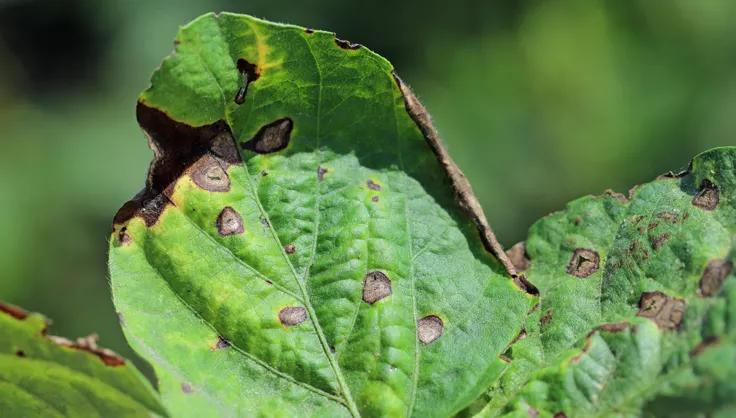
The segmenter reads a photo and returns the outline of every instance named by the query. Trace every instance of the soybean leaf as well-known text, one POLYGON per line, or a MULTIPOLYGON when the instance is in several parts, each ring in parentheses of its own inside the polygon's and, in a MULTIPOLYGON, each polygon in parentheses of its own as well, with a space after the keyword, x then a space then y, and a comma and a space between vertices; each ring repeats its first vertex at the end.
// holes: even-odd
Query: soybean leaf
POLYGON ((516 246, 512 252, 515 262, 540 290, 541 303, 525 328, 525 338, 512 346, 507 354, 514 364, 490 392, 480 416, 692 416, 698 413, 726 414, 733 412, 736 391, 734 362, 736 355, 736 284, 733 277, 736 188, 736 148, 719 148, 696 156, 686 171, 666 175, 631 190, 628 197, 612 192, 596 197, 589 196, 571 202, 566 209, 543 218, 531 228, 526 243, 516 246))
POLYGON ((92 336, 74 342, 58 337, 47 335, 48 323, 44 317, 35 313, 30 314, 15 306, 0 303, 0 409, 4 416, 13 417, 41 416, 48 417, 110 416, 121 417, 148 417, 154 414, 165 416, 166 412, 160 404, 157 395, 144 377, 128 362, 109 350, 96 347, 96 338, 92 336))
POLYGON ((110 243, 110 270, 115 306, 125 316, 124 331, 133 348, 154 365, 165 404, 175 416, 397 416, 442 417, 454 414, 479 398, 509 365, 500 355, 518 334, 534 301, 533 289, 521 279, 512 279, 513 268, 499 247, 465 178, 443 149, 425 111, 388 62, 362 46, 337 39, 334 34, 266 22, 239 14, 203 15, 179 31, 174 54, 166 58, 139 99, 137 117, 155 154, 145 189, 117 213, 110 243))

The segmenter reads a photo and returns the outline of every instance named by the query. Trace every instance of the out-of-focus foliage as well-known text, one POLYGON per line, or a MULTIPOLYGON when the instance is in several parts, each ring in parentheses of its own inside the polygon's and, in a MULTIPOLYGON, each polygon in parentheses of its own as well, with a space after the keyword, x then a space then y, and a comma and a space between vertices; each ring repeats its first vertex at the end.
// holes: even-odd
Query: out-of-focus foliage
POLYGON ((377 1, 362 4, 342 1, 300 2, 268 0, 237 1, 51 1, 7 0, 0 2, 0 161, 0 297, 45 312, 59 321, 58 333, 77 336, 96 330, 113 348, 130 356, 118 328, 105 277, 105 252, 111 217, 121 201, 141 188, 150 151, 133 137, 142 135, 133 116, 136 94, 147 85, 150 72, 172 48, 171 38, 179 24, 209 10, 227 10, 333 30, 349 40, 366 44, 389 59, 427 105, 451 152, 470 178, 501 240, 508 245, 522 238, 532 221, 579 195, 613 187, 621 190, 687 161, 688 157, 712 146, 734 144, 736 112, 736 26, 736 3, 725 0, 702 2, 674 0, 666 8, 650 1, 504 1, 414 2, 377 1))
POLYGON ((56 417, 89 416, 141 417, 166 416, 166 412, 159 402, 158 395, 140 372, 131 364, 111 351, 97 346, 95 334, 74 341, 47 334, 49 323, 41 314, 29 313, 18 307, 0 302, 0 406, 4 416, 21 417, 56 417))

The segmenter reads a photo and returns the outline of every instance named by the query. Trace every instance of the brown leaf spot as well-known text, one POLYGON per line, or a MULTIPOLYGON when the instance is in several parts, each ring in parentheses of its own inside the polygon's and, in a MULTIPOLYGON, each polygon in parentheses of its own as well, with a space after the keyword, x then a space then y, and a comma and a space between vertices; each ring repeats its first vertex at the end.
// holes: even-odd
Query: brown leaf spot
POLYGON ((28 312, 21 308, 17 306, 0 302, 0 312, 7 314, 18 320, 23 320, 28 317, 28 312))
POLYGON ((227 236, 244 233, 244 227, 242 218, 239 213, 232 208, 228 206, 221 211, 216 220, 216 226, 219 234, 223 236, 227 236))
POLYGON ((355 50, 360 48, 362 46, 359 44, 350 42, 350 41, 340 39, 335 37, 335 41, 338 46, 343 49, 355 50))
POLYGON ((525 242, 522 241, 512 246, 506 253, 507 255, 518 272, 522 272, 526 271, 529 267, 530 261, 526 253, 525 242))
POLYGON ((375 182, 371 179, 368 179, 366 183, 368 188, 375 191, 381 191, 381 185, 375 182))
POLYGON ((287 254, 291 254, 295 253, 296 249, 296 247, 292 242, 284 247, 284 249, 287 254))
POLYGON ((592 250, 583 248, 576 248, 567 266, 567 273, 579 278, 585 278, 596 272, 599 268, 600 259, 598 253, 592 250))
POLYGON ((264 218, 266 217, 262 217, 261 216, 260 221, 264 228, 270 228, 270 224, 268 220, 268 219, 264 218))
POLYGON ((705 210, 714 210, 717 206, 719 202, 719 189, 715 184, 705 178, 701 184, 699 191, 692 200, 692 204, 695 206, 705 210))
POLYGON ((371 198, 371 201, 375 203, 378 203, 380 200, 379 196, 376 195, 371 198))
POLYGON ((699 286, 700 294, 707 297, 714 296, 721 288, 724 282, 731 272, 733 266, 730 260, 710 260, 701 277, 699 286))
POLYGON ((660 219, 672 223, 670 224, 674 224, 678 223, 679 219, 678 215, 674 213, 665 211, 664 212, 660 212, 656 214, 656 217, 660 219))
POLYGON ((380 271, 371 271, 364 276, 362 298, 367 304, 372 304, 391 295, 392 293, 391 281, 386 274, 380 271))
POLYGON ((567 418, 567 416, 563 411, 562 413, 561 411, 554 414, 553 418, 567 418))
POLYGON ((444 324, 441 318, 434 315, 430 315, 422 318, 417 321, 417 334, 419 341, 426 345, 435 341, 443 335, 444 329, 444 324))
POLYGON ((229 177, 219 162, 215 157, 208 153, 204 155, 192 165, 190 175, 195 184, 202 189, 213 192, 225 192, 230 190, 230 181, 229 177))
POLYGON ((653 320, 661 329, 676 329, 682 321, 685 309, 685 302, 680 299, 670 297, 659 291, 653 292, 646 292, 642 293, 639 303, 639 311, 636 315, 653 320))
POLYGON ((287 147, 290 141, 290 137, 293 127, 293 123, 292 119, 287 117, 275 121, 264 126, 257 132, 253 138, 248 141, 241 144, 242 148, 261 154, 266 154, 276 152, 282 150, 287 147))
POLYGON ((306 321, 307 317, 307 312, 305 308, 301 307, 284 307, 279 313, 279 319, 282 324, 288 327, 298 325, 306 321))
POLYGON ((132 238, 130 236, 127 232, 127 227, 123 226, 120 230, 117 235, 118 239, 118 243, 121 245, 127 245, 131 243, 132 242, 132 238))
POLYGON ((689 357, 695 357, 703 353, 708 348, 718 344, 721 340, 715 336, 710 336, 705 338, 689 352, 689 357))
POLYGON ((319 181, 323 181, 324 177, 324 176, 328 171, 328 169, 320 166, 317 171, 319 181))
POLYGON ((548 309, 540 318, 540 325, 542 328, 546 327, 548 323, 552 320, 553 311, 552 309, 548 309))
POLYGON ((659 250, 667 241, 670 237, 670 233, 664 233, 654 237, 650 237, 650 243, 652 246, 654 250, 659 250))
POLYGON ((187 394, 191 394, 193 391, 192 385, 186 382, 183 382, 181 385, 181 389, 183 393, 187 394))
POLYGON ((20 358, 26 357, 26 355, 24 351, 20 349, 16 351, 15 354, 18 357, 22 357, 20 358))
POLYGON ((217 341, 210 349, 211 351, 215 351, 228 348, 231 346, 230 342, 221 336, 218 336, 218 340, 217 341))

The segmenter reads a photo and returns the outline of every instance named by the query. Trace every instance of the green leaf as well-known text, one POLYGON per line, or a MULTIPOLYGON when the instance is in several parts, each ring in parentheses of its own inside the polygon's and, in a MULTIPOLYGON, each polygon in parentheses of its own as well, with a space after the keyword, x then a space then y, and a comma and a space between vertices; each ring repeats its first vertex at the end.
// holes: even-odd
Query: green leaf
POLYGON ((39 416, 52 417, 106 416, 125 417, 147 417, 155 414, 166 416, 166 412, 160 404, 157 395, 146 380, 132 365, 109 350, 97 348, 95 335, 74 342, 58 337, 47 335, 48 322, 39 314, 30 314, 15 306, 0 303, 0 408, 4 416, 21 417, 39 416))
POLYGON ((736 148, 719 148, 697 155, 686 172, 668 174, 631 190, 628 197, 612 192, 596 197, 589 196, 571 202, 565 210, 547 216, 532 226, 526 244, 517 246, 513 252, 516 264, 524 267, 530 280, 540 289, 541 301, 536 317, 528 318, 526 338, 513 345, 508 354, 514 365, 487 396, 489 402, 479 415, 600 416, 691 416, 697 413, 725 413, 734 409, 736 369, 736 283, 733 279, 736 185, 736 148))
POLYGON ((395 416, 444 417, 458 412, 477 399, 509 366, 500 355, 517 336, 535 300, 532 286, 505 273, 514 269, 495 239, 467 181, 441 145, 425 111, 388 62, 364 47, 336 39, 335 34, 270 23, 237 14, 208 14, 180 29, 175 51, 152 76, 152 86, 141 95, 136 114, 155 154, 145 189, 117 213, 110 243, 110 268, 115 306, 125 316, 124 331, 133 348, 155 366, 163 399, 174 416, 395 416))

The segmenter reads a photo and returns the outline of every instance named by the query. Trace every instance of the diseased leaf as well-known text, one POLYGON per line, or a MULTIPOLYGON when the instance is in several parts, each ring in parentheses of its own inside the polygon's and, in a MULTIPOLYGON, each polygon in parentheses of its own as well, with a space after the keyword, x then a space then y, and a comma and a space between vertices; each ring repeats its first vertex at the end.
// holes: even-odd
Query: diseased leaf
POLYGON ((106 416, 125 417, 148 417, 154 414, 165 416, 166 412, 159 403, 157 395, 146 380, 132 365, 109 350, 96 347, 96 337, 92 336, 74 342, 58 337, 47 335, 47 323, 44 317, 34 313, 30 314, 15 306, 0 303, 0 410, 3 416, 14 417, 29 417, 33 416, 54 417, 106 416))
POLYGON ((698 413, 726 414, 733 410, 736 393, 736 344, 736 283, 733 279, 734 237, 736 230, 736 148, 719 148, 696 156, 686 172, 669 174, 631 190, 629 198, 610 192, 598 197, 585 197, 571 202, 566 209, 543 218, 531 228, 524 249, 519 245, 514 252, 517 263, 526 257, 528 279, 539 288, 541 299, 536 318, 530 317, 526 326, 526 338, 514 344, 507 354, 514 362, 501 380, 487 395, 488 402, 479 416, 643 416, 692 416, 698 413))
POLYGON ((512 279, 513 267, 499 247, 466 180, 443 149, 424 109, 383 58, 358 45, 336 39, 334 34, 266 22, 242 15, 206 15, 180 29, 175 51, 153 75, 151 87, 141 95, 136 114, 155 154, 145 189, 117 213, 110 243, 110 268, 115 305, 125 316, 124 330, 132 346, 155 366, 164 400, 174 416, 451 416, 476 400, 509 366, 500 355, 517 336, 535 300, 533 288, 521 278, 512 279))

